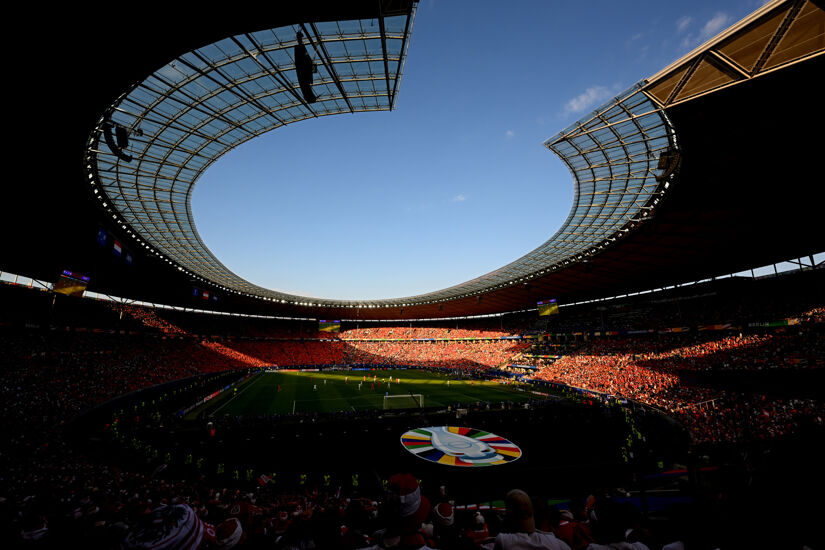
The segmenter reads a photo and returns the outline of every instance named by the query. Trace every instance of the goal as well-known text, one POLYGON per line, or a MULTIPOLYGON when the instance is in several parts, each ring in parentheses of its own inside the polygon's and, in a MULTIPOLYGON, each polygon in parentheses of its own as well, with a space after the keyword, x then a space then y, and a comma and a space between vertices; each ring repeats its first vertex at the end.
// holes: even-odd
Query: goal
POLYGON ((423 408, 423 404, 424 396, 421 394, 400 394, 396 395, 385 395, 383 398, 383 409, 392 409, 415 408, 423 408))

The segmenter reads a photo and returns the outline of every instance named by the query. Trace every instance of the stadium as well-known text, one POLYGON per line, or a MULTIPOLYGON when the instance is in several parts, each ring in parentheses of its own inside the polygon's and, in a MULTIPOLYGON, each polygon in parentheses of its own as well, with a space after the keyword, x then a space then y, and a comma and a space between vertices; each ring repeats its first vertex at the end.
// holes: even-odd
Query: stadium
POLYGON ((217 159, 265 133, 331 115, 400 110, 399 93, 420 7, 418 0, 383 0, 261 6, 215 15, 171 7, 55 13, 9 50, 17 95, 8 102, 13 128, 24 135, 7 161, 12 171, 3 201, 0 329, 3 357, 2 531, 12 547, 155 548, 474 548, 543 547, 704 548, 817 548, 822 546, 821 457, 825 411, 825 246, 820 197, 823 114, 816 85, 825 73, 825 7, 817 0, 772 0, 612 98, 543 142, 544 152, 563 161, 573 181, 573 203, 562 225, 539 246, 504 266, 459 284, 411 296, 370 299, 317 298, 263 287, 236 274, 213 253, 199 234, 192 211, 192 190, 217 159), (781 517, 794 528, 770 528, 781 517))

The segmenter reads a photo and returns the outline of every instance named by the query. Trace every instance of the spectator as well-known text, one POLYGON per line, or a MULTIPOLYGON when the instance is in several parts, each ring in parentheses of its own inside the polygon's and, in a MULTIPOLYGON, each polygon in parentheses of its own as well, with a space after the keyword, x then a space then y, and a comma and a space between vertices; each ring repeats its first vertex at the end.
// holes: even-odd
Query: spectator
POLYGON ((410 474, 396 474, 389 479, 385 504, 383 512, 383 518, 386 523, 385 527, 375 533, 372 539, 379 543, 368 548, 372 549, 398 548, 400 550, 432 550, 422 531, 422 525, 430 513, 430 503, 426 496, 422 495, 417 479, 410 474))
POLYGON ((540 549, 563 550, 570 550, 569 546, 564 542, 558 539, 552 533, 543 533, 536 531, 532 502, 530 498, 525 492, 516 489, 509 492, 506 497, 505 502, 506 515, 505 516, 506 530, 498 535, 495 540, 494 549, 500 550, 540 549))
POLYGON ((624 509, 620 504, 610 499, 598 500, 590 512, 593 534, 596 541, 587 546, 587 550, 650 550, 643 542, 628 542, 625 535, 633 526, 624 509))

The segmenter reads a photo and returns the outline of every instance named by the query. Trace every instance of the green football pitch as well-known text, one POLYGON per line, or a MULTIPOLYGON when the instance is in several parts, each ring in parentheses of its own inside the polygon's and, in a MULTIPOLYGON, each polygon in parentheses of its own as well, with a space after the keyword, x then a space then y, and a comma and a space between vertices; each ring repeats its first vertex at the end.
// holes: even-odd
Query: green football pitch
POLYGON ((378 370, 374 371, 278 372, 258 373, 237 387, 230 390, 215 403, 210 405, 207 414, 211 416, 236 416, 364 410, 385 408, 385 395, 400 397, 387 400, 387 408, 418 408, 418 401, 409 394, 423 395, 423 407, 443 407, 489 401, 493 407, 500 406, 502 401, 519 402, 540 397, 522 389, 490 381, 464 380, 446 374, 417 370, 378 370))

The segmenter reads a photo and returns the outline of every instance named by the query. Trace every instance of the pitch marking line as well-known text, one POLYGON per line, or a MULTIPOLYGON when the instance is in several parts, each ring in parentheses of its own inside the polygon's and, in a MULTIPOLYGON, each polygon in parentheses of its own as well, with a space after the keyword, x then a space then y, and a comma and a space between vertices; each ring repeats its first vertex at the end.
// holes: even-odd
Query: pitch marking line
POLYGON ((259 382, 263 377, 259 375, 259 376, 256 380, 249 384, 242 390, 236 394, 212 413, 208 417, 213 418, 220 411, 231 403, 235 399, 245 392, 250 388, 259 382))

